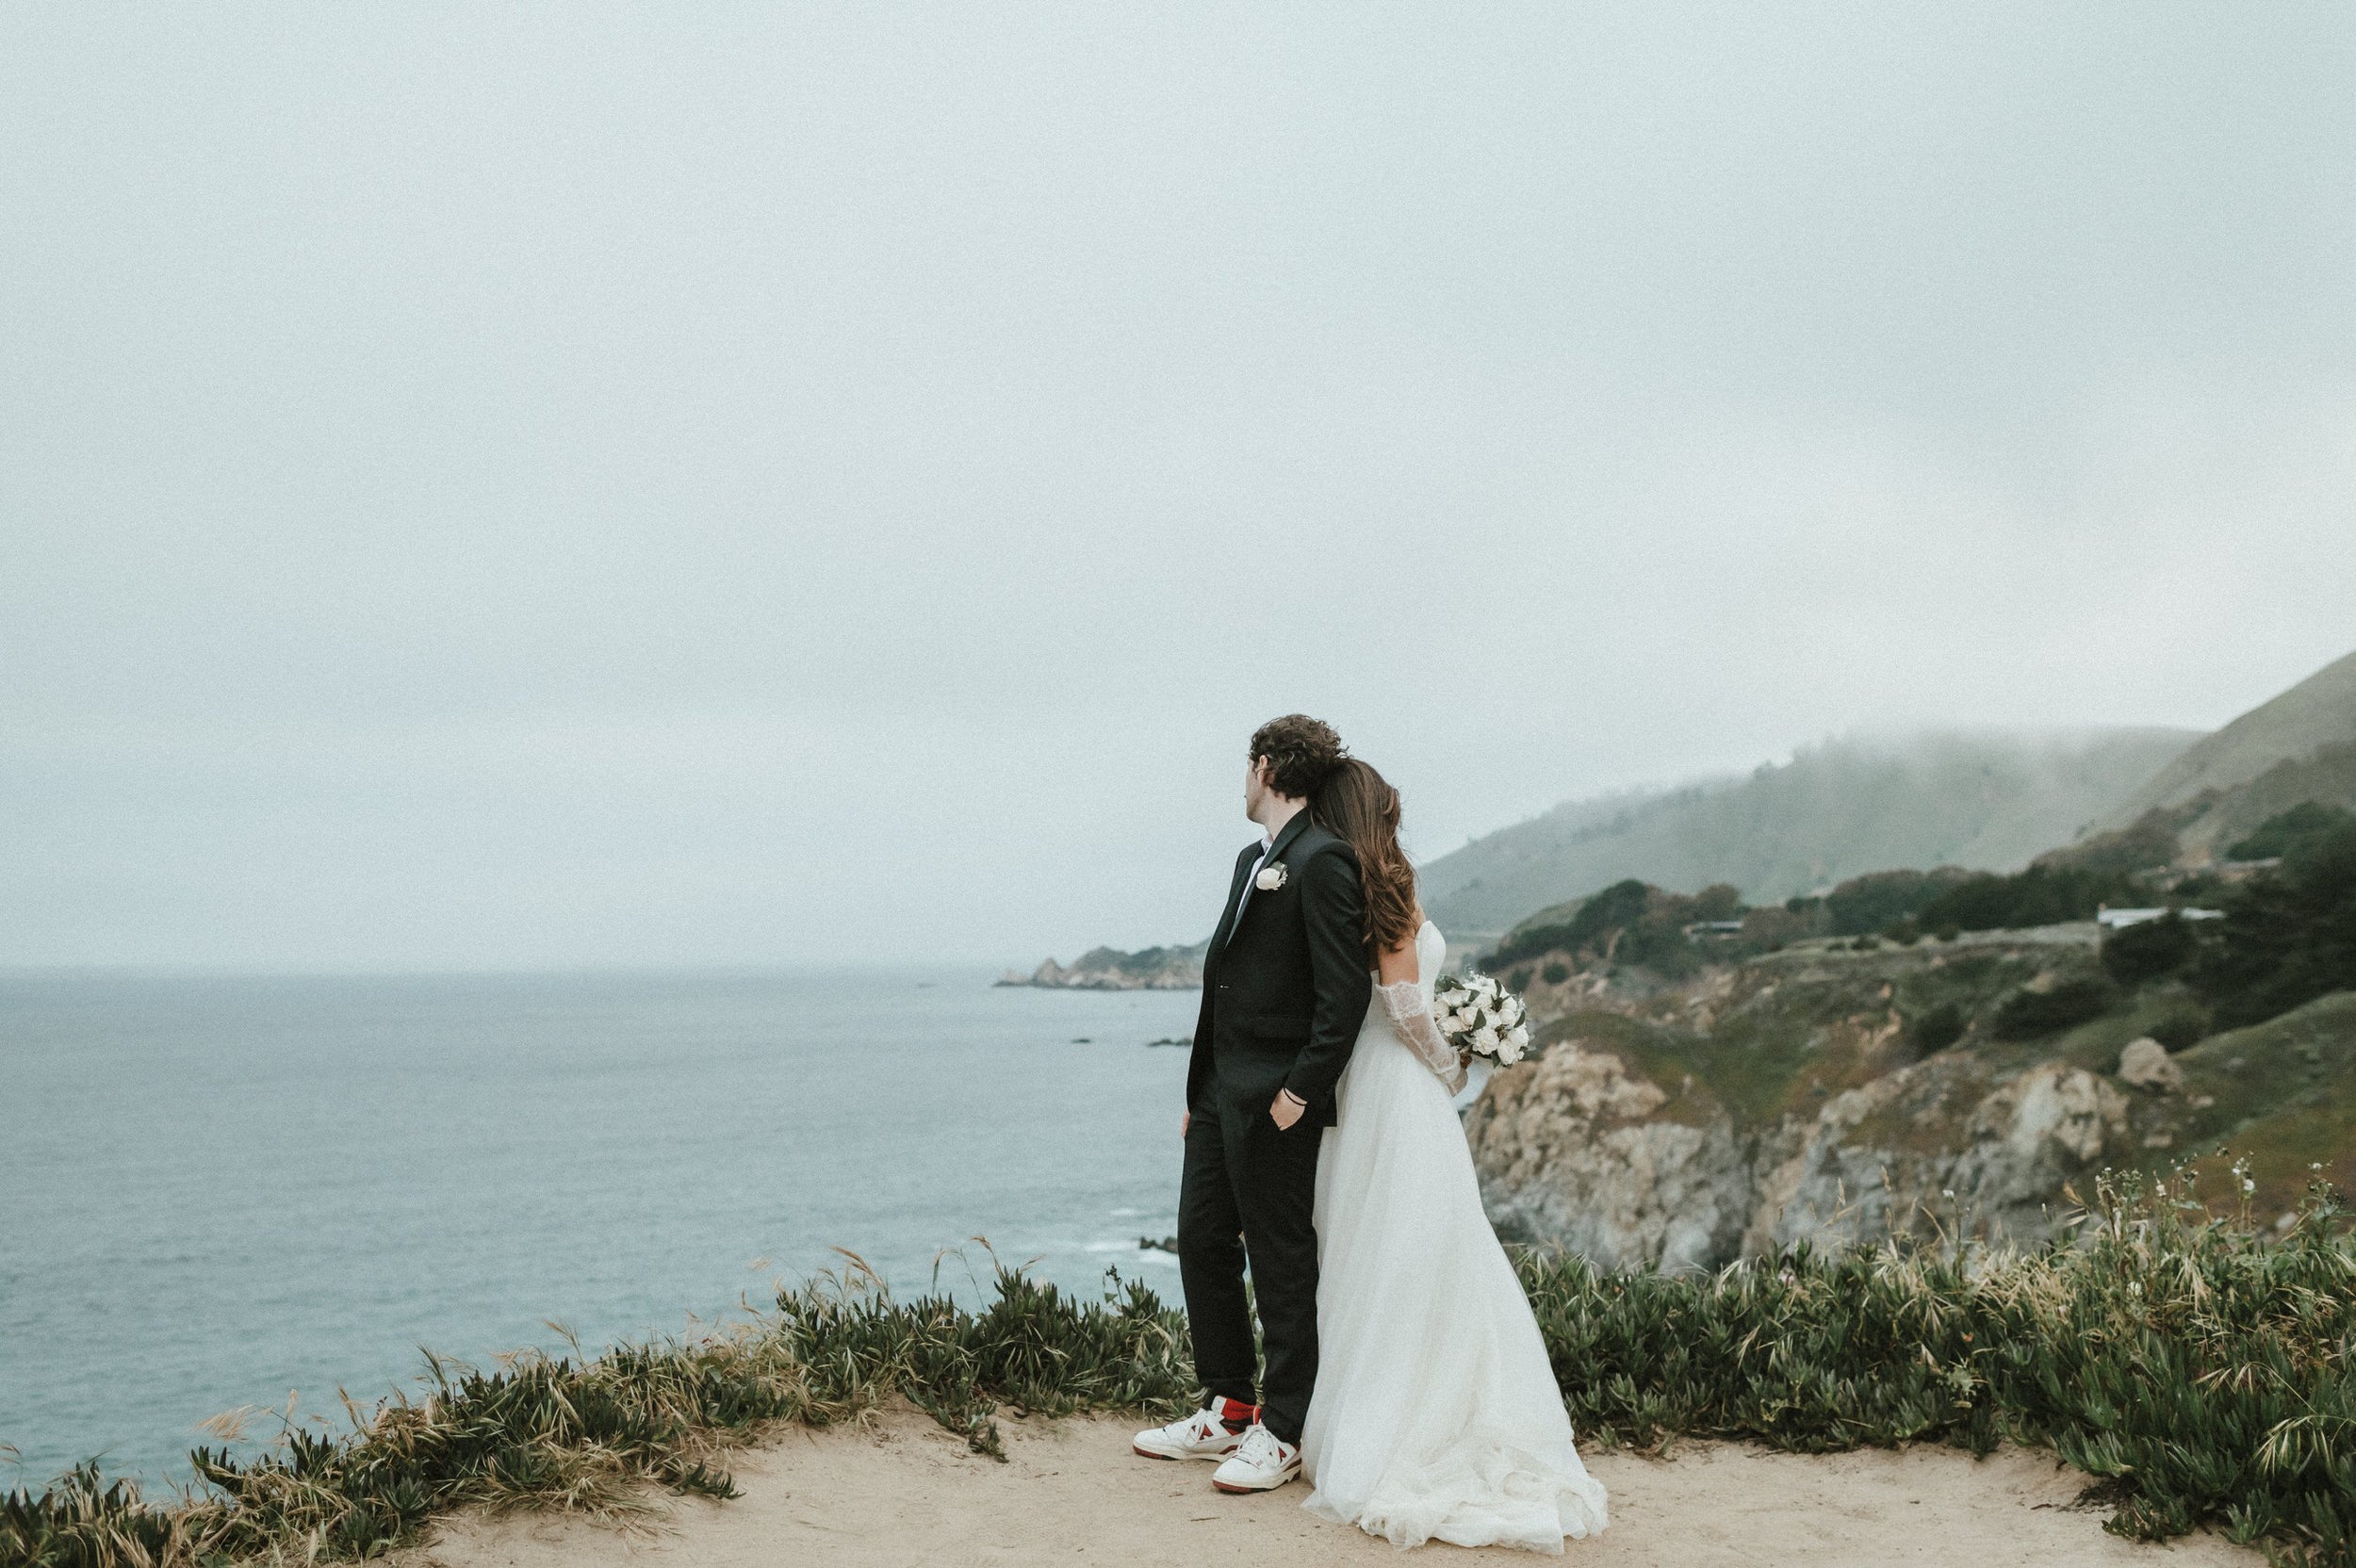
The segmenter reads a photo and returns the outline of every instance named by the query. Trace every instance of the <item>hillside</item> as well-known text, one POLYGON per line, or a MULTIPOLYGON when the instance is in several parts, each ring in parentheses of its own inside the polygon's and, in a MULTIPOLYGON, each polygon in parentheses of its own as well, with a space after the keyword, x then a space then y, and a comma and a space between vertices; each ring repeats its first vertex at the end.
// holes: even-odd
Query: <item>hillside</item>
POLYGON ((1628 878, 1687 890, 1730 882, 1753 904, 1775 901, 1884 867, 1955 865, 2006 871, 2073 837, 2196 742, 2195 732, 2168 729, 2100 729, 2061 733, 1938 732, 1902 738, 1849 737, 1801 750, 1788 765, 1647 795, 1625 794, 1570 803, 1475 841, 1421 868, 1426 906, 1452 939, 1494 935, 1538 909, 1628 878))
POLYGON ((2191 746, 2104 817, 2093 843, 2126 834, 2174 834, 2173 864, 2184 868, 2206 867, 2233 857, 2233 846, 2267 820, 2302 802, 2356 808, 2356 654, 2342 659, 2191 746))
MULTIPOLYGON (((2356 744, 2356 653, 2350 653, 2189 746, 2104 813, 2098 826, 2126 827, 2152 808, 2182 807, 2206 791, 2235 792, 2286 763, 2296 768, 2324 748, 2356 744)), ((2261 819, 2289 802, 2285 800, 2266 808, 2251 808, 2261 819)))
MULTIPOLYGON (((2149 1172, 2226 1143, 2246 1156, 2244 1195, 2269 1218, 2292 1209, 2315 1170, 2356 1174, 2356 814, 2304 804, 2259 826, 2265 863, 2239 875, 2113 883, 2112 892, 2174 900, 2189 879, 2216 907, 2101 928, 2102 849, 2072 869, 2046 858, 2013 876, 1885 873, 1857 879, 1824 898, 1742 911, 1725 886, 1689 897, 1629 880, 1524 923, 1491 957, 1537 1026, 1533 1057, 1494 1075, 1466 1121, 1492 1215, 1506 1230, 1613 1262, 1707 1268, 1805 1240, 1874 1240, 1967 1224, 2021 1243, 2044 1239, 2101 1170, 2149 1172), (1913 912, 1872 935, 1883 915, 1910 903, 1913 912), (1977 907, 2004 921, 1954 919, 1977 907)), ((2151 846, 2126 843, 2121 867, 2145 865, 2151 846)))
POLYGON ((1821 938, 1660 988, 1602 983, 1532 990, 1539 1046, 1530 1060, 1495 1073, 1465 1119, 1489 1211, 1503 1233, 1577 1250, 1599 1265, 1709 1269, 1805 1240, 1824 1244, 1956 1230, 2026 1245, 2047 1238, 2105 1169, 2162 1176, 2177 1159, 2223 1147, 2245 1159, 2254 1217, 2268 1223, 2293 1209, 2317 1168, 2342 1184, 2356 1177, 2356 992, 2333 992, 2249 1027, 2210 1036, 2171 1055, 2153 1042, 2194 1004, 2181 981, 2119 987, 2106 977, 2091 923, 1870 950, 1821 938))

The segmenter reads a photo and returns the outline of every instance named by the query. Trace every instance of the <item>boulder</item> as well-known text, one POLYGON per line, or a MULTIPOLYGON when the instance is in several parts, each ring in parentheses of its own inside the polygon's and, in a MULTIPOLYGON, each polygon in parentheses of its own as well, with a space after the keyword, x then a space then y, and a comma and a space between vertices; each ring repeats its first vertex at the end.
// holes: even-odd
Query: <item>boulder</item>
POLYGON ((2156 1039, 2147 1037, 2135 1039, 2123 1049, 2119 1059, 2119 1078, 2130 1086, 2163 1093, 2172 1093, 2182 1089, 2184 1082, 2183 1070, 2156 1039))

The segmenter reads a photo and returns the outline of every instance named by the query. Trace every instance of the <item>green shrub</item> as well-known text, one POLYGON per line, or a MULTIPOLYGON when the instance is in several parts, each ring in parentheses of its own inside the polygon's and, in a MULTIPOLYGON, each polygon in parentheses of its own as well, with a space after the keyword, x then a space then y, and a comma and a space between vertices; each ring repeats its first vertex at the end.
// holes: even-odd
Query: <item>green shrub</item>
POLYGON ((1731 884, 1720 882, 1707 886, 1692 897, 1690 909, 1682 912, 1687 919, 1702 921, 1724 921, 1741 919, 1745 909, 1740 890, 1731 884))
POLYGON ((2209 1036, 2214 1030, 2207 1011, 2191 1004, 2170 1009, 2154 1023, 2147 1033, 2171 1054, 2188 1049, 2209 1036))
POLYGON ((1572 1260, 1525 1262, 1524 1276, 1581 1439, 1651 1446, 1675 1434, 1751 1440, 1799 1452, 1841 1450, 1865 1443, 1943 1442, 1985 1454, 2004 1440, 2042 1444, 2102 1481, 2118 1511, 2108 1527, 2131 1538, 2164 1539, 2209 1523, 2239 1541, 2269 1540, 2292 1563, 2356 1563, 2356 1528, 2346 1501, 2356 1494, 2356 1378, 2348 1357, 2356 1334, 2356 1296, 2346 1284, 2356 1265, 2329 1189, 2318 1187, 2282 1244, 2209 1217, 2184 1195, 2103 1193, 2076 1244, 1972 1266, 1895 1247, 1816 1254, 1804 1247, 1710 1277, 1599 1274, 1572 1260))
POLYGON ((2042 991, 2024 988, 2015 992, 1998 1009, 1993 1021, 1993 1032, 1999 1039, 2017 1040, 2037 1038, 2085 1023, 2107 1011, 2117 997, 2114 988, 2101 976, 2082 976, 2062 981, 2042 991))
POLYGON ((1696 971, 1704 960, 1695 945, 1686 937, 1684 927, 1696 920, 1736 918, 1742 911, 1737 891, 1728 885, 1715 885, 1693 896, 1675 894, 1629 878, 1607 888, 1578 905, 1541 911, 1509 933, 1484 960, 1493 969, 1555 954, 1581 955, 1642 966, 1663 977, 1677 977, 1696 971))
POLYGON ((2356 821, 2327 835, 2300 843, 2281 869, 2233 890, 2225 905, 2225 919, 2215 948, 2204 955, 2193 976, 2193 985, 2211 1004, 2218 1028, 2229 1028, 2262 1021, 2333 990, 2356 988, 2356 821))
POLYGON ((1968 1020, 1959 1004, 1950 1001, 1937 1004, 1907 1021, 1906 1037, 1919 1055, 1925 1055, 1944 1049, 1959 1040, 1966 1030, 1968 1020))
POLYGON ((2015 929, 2092 919, 2101 905, 2134 903, 2144 894, 2125 874, 2105 868, 2038 863, 2016 874, 1975 874, 1950 887, 1917 912, 1918 923, 1934 930, 1951 926, 1960 931, 2015 929))
POLYGON ((1895 923, 1912 917, 1936 898, 1968 879, 1969 874, 1955 867, 1943 867, 1927 873, 1910 870, 1891 870, 1865 874, 1841 882, 1822 899, 1834 935, 1854 936, 1883 930, 1895 923))
POLYGON ((1637 923, 1645 912, 1651 891, 1643 881, 1628 879, 1609 887, 1585 900, 1567 921, 1544 921, 1542 916, 1508 934, 1489 958, 1494 966, 1558 951, 1575 954, 1587 949, 1601 950, 1613 931, 1624 931, 1637 923))
POLYGON ((1541 972, 1543 979, 1549 985, 1562 985, 1569 980, 1573 972, 1568 965, 1556 959, 1546 964, 1541 972))
POLYGON ((2356 815, 2335 807, 2313 801, 2299 804, 2268 819, 2247 837, 2228 847, 2227 858, 2237 860, 2255 860, 2289 855, 2356 822, 2356 815))
POLYGON ((2119 985, 2130 987, 2180 972, 2191 964, 2199 949, 2200 938, 2193 924, 2172 910, 2158 919, 2147 921, 2107 934, 2102 942, 2101 966, 2119 985))
POLYGON ((2168 896, 2170 903, 2180 906, 2212 906, 2233 885, 2215 873, 2203 871, 2177 878, 2168 888, 2168 896))

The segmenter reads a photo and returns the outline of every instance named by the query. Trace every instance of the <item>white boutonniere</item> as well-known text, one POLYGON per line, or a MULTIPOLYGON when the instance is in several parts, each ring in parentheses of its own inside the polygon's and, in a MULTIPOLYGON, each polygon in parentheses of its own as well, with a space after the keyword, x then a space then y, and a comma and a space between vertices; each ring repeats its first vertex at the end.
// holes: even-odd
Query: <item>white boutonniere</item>
POLYGON ((1255 886, 1259 890, 1272 892, 1278 890, 1284 885, 1287 878, 1286 867, 1282 862, 1271 864, 1260 870, 1255 878, 1255 886))

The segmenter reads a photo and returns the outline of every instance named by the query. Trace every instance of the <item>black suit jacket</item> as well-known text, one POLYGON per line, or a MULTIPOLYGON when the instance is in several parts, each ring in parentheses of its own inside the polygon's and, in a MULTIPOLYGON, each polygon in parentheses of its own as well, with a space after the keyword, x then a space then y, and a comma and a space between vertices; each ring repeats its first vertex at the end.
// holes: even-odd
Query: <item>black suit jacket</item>
POLYGON ((1266 1115, 1278 1088, 1288 1088, 1307 1103, 1303 1119, 1322 1128, 1335 1122, 1333 1090, 1354 1046, 1371 1000, 1373 983, 1364 949, 1364 897, 1358 864, 1347 843, 1312 822, 1304 809, 1278 832, 1268 864, 1284 869, 1279 888, 1255 888, 1239 922, 1235 908, 1263 846, 1254 842, 1239 854, 1222 913, 1205 958, 1203 998, 1189 1065, 1188 1106, 1198 1106, 1213 1092, 1235 1103, 1235 1113, 1266 1115))

